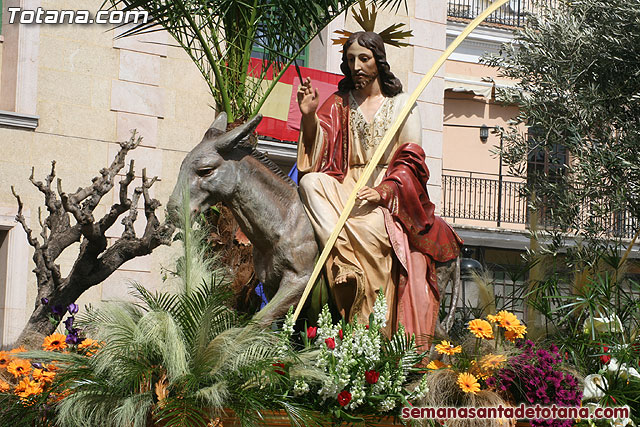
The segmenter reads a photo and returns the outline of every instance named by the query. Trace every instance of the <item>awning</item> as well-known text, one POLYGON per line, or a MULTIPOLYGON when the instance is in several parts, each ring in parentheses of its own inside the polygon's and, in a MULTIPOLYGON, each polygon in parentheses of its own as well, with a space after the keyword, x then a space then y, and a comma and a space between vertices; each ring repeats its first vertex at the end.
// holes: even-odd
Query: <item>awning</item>
POLYGON ((515 84, 514 81, 505 79, 495 78, 479 77, 464 75, 447 74, 445 77, 445 91, 450 90, 454 92, 464 92, 473 93, 474 95, 481 96, 488 100, 494 99, 494 87, 505 88, 514 88, 515 84))

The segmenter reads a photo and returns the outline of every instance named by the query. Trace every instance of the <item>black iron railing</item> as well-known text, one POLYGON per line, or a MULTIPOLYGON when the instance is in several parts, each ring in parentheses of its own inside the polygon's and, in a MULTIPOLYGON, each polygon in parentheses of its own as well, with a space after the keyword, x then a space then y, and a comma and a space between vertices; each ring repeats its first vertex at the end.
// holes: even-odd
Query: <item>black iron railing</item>
POLYGON ((485 178, 473 177, 471 173, 467 176, 443 175, 442 196, 442 208, 443 216, 454 219, 470 219, 496 222, 497 227, 503 222, 524 224, 527 220, 527 205, 525 200, 519 196, 525 183, 516 181, 511 178, 485 178))
MULTIPOLYGON (((471 172, 445 170, 442 179, 442 216, 448 218, 454 222, 458 219, 485 221, 493 223, 500 228, 503 223, 520 224, 528 224, 530 219, 527 208, 527 200, 522 196, 525 182, 512 177, 486 174, 481 175, 471 172)), ((599 229, 606 231, 608 236, 626 238, 632 238, 640 226, 639 220, 628 212, 618 212, 595 218, 587 214, 591 205, 586 202, 579 208, 577 223, 577 228, 586 227, 588 221, 596 222, 599 229)), ((540 227, 551 227, 545 219, 545 214, 550 207, 546 206, 539 209, 538 223, 540 227)))
MULTIPOLYGON (((484 23, 518 27, 522 26, 525 22, 527 13, 535 12, 539 7, 555 7, 557 0, 511 0, 488 17, 484 23)), ((448 17, 452 18, 473 19, 479 15, 487 6, 487 0, 448 0, 448 17)))

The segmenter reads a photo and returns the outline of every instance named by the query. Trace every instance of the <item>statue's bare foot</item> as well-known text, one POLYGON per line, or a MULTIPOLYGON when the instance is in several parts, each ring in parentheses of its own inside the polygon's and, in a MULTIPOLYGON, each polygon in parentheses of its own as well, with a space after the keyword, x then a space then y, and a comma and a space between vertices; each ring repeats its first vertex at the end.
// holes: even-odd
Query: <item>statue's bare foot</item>
POLYGON ((339 275, 335 278, 335 284, 339 285, 350 284, 356 284, 357 282, 357 277, 355 272, 346 272, 339 275))

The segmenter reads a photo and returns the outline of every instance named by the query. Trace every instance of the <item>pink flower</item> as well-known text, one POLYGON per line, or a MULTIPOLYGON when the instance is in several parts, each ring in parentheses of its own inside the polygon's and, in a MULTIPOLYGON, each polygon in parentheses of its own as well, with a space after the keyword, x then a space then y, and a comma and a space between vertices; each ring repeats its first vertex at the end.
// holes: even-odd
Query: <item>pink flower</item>
POLYGON ((335 349, 335 339, 331 337, 332 338, 329 338, 325 339, 325 344, 326 344, 328 349, 332 350, 335 349))
POLYGON ((352 397, 351 393, 346 390, 344 390, 338 394, 337 399, 339 404, 344 407, 345 406, 351 401, 352 397))
POLYGON ((308 339, 312 339, 316 337, 317 333, 317 327, 311 327, 311 326, 307 328, 307 337, 308 339))
POLYGON ((371 384, 375 384, 378 382, 380 374, 377 371, 373 370, 369 370, 365 372, 365 379, 367 383, 371 384))

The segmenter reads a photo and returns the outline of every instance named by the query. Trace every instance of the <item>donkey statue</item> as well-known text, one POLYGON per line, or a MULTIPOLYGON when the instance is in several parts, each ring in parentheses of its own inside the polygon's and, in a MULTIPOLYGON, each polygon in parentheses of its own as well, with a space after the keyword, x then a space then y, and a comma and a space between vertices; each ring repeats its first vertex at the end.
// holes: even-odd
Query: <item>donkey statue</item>
MULTIPOLYGON (((314 232, 298 193, 296 184, 265 156, 246 143, 246 139, 256 128, 263 116, 257 115, 244 124, 226 133, 227 117, 225 113, 221 113, 205 134, 204 138, 186 157, 182 163, 177 184, 167 206, 170 213, 177 208, 182 199, 182 190, 187 187, 190 192, 190 210, 195 213, 200 212, 218 202, 222 202, 232 211, 242 230, 253 244, 254 266, 257 277, 264 284, 264 290, 269 302, 254 318, 260 326, 268 326, 275 320, 284 316, 290 306, 298 303, 313 269, 318 250, 314 232)), ((452 282, 452 298, 447 317, 436 329, 436 334, 445 336, 452 325, 454 312, 460 294, 459 259, 437 266, 438 282, 442 296, 448 283, 452 282)))
POLYGON ((253 317, 258 325, 267 327, 275 320, 284 316, 289 307, 298 303, 313 269, 318 250, 312 226, 308 219, 298 193, 296 184, 265 156, 249 145, 246 139, 255 129, 263 117, 258 115, 239 127, 226 133, 227 115, 221 112, 205 134, 204 138, 186 157, 181 166, 178 181, 168 204, 169 212, 175 210, 181 201, 184 187, 190 191, 190 212, 197 213, 221 201, 231 210, 241 229, 253 245, 253 257, 256 276, 263 284, 263 288, 269 303, 253 317))

